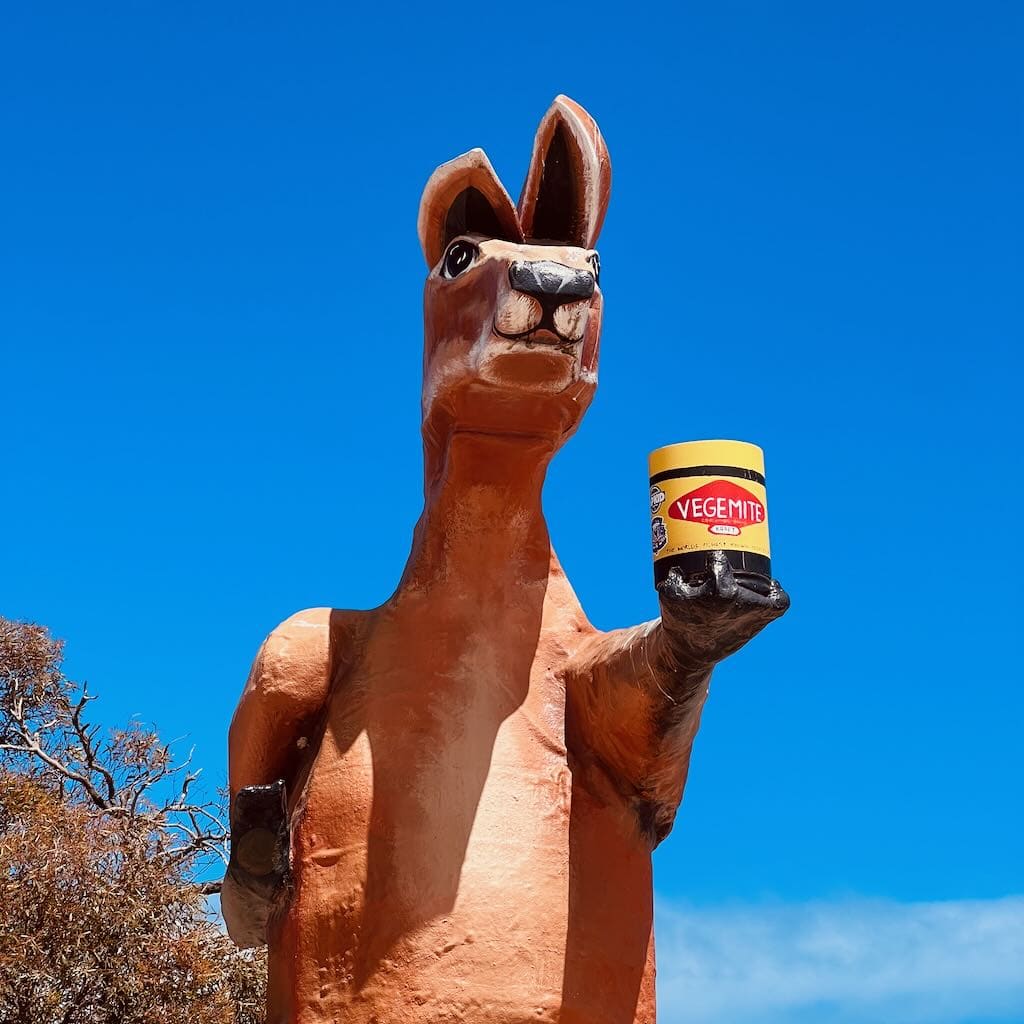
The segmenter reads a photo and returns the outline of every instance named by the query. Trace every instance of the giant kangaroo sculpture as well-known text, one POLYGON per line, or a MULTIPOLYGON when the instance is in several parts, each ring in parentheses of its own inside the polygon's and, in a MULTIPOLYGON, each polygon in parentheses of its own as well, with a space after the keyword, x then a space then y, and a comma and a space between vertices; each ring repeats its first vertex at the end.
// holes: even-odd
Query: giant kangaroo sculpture
POLYGON ((712 667, 785 611, 789 599, 775 582, 761 594, 738 583, 723 556, 709 556, 706 574, 685 579, 674 570, 660 589, 661 619, 605 634, 590 625, 551 547, 540 498, 548 462, 579 424, 595 393, 602 308, 596 241, 608 202, 611 168, 598 127, 580 106, 559 96, 540 124, 522 197, 515 207, 482 151, 474 150, 436 170, 423 195, 418 228, 427 263, 423 401, 425 504, 403 577, 391 599, 372 611, 314 609, 298 613, 272 632, 257 656, 229 732, 233 846, 222 907, 231 934, 241 945, 269 944, 269 1023, 647 1024, 655 1018, 651 852, 674 824, 712 667))

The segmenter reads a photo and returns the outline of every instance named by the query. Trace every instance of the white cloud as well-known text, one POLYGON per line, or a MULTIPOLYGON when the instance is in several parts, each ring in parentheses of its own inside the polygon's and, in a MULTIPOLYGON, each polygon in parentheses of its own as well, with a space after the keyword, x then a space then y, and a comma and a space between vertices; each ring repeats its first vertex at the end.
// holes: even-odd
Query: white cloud
POLYGON ((689 910, 659 900, 656 907, 659 1024, 941 1024, 1024 1021, 1024 895, 991 900, 910 903, 852 900, 841 902, 689 910))

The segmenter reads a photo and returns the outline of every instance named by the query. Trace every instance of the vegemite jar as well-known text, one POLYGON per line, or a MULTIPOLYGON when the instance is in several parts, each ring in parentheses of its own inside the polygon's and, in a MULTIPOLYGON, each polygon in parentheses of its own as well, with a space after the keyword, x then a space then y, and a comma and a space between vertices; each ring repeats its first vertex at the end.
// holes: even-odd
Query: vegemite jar
POLYGON ((673 444, 657 449, 649 455, 651 521, 655 584, 660 584, 674 567, 688 577, 705 574, 708 551, 723 550, 738 580, 756 590, 766 592, 771 572, 763 451, 752 443, 732 440, 706 440, 673 444))

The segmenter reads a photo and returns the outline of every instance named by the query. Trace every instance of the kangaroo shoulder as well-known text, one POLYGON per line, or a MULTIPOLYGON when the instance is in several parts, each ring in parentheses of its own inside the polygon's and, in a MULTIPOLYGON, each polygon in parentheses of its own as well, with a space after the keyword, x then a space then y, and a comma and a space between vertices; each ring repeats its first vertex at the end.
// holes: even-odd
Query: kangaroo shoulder
POLYGON ((245 692, 280 704, 282 711, 299 711, 312 702, 320 703, 326 696, 334 670, 351 660, 360 630, 361 613, 340 611, 327 608, 313 608, 296 613, 277 626, 262 643, 253 665, 245 692))

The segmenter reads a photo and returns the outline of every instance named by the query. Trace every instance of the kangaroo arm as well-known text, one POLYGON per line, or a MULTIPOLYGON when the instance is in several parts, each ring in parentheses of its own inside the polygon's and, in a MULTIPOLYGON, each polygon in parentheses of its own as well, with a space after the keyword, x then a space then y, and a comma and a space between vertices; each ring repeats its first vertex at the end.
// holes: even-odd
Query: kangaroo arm
POLYGON ((566 673, 569 741, 576 753, 583 751, 597 762, 630 803, 642 832, 655 847, 671 830, 686 781, 691 751, 708 690, 712 666, 688 660, 674 643, 660 618, 631 628, 592 635, 570 660, 566 673))
POLYGON ((289 782, 307 744, 316 740, 315 727, 322 715, 329 691, 331 666, 330 609, 318 608, 297 613, 278 626, 264 641, 255 659, 229 729, 229 782, 232 799, 245 787, 268 785, 282 778, 289 782))
POLYGON ((275 629, 260 647, 229 729, 229 782, 231 798, 231 854, 221 893, 221 909, 231 939, 243 948, 266 944, 268 923, 290 880, 290 833, 288 821, 288 799, 298 782, 301 769, 316 752, 309 747, 319 742, 340 637, 332 637, 332 610, 321 608, 297 613, 275 629))

